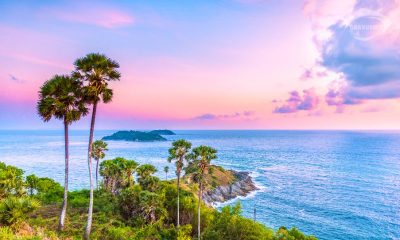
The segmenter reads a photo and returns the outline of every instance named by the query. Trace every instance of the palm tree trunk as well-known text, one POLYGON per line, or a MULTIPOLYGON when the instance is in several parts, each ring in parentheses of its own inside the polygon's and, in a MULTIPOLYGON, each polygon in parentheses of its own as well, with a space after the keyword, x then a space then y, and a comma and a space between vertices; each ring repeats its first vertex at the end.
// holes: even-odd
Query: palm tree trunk
POLYGON ((177 201, 177 225, 179 229, 180 223, 180 174, 178 171, 177 176, 177 188, 178 192, 177 201))
POLYGON ((201 211, 201 207, 202 195, 201 197, 202 189, 202 184, 200 181, 199 185, 198 200, 199 198, 198 207, 198 240, 202 239, 201 238, 200 236, 201 234, 201 215, 200 217, 201 211))
POLYGON ((96 188, 98 189, 99 188, 98 185, 98 175, 99 163, 100 159, 97 159, 99 160, 95 160, 97 161, 96 164, 96 188))
POLYGON ((88 164, 90 183, 90 196, 88 214, 87 219, 87 223, 83 238, 85 239, 89 239, 90 237, 92 221, 93 209, 93 198, 94 200, 93 191, 93 186, 92 165, 92 157, 91 159, 92 148, 94 129, 96 112, 97 108, 97 102, 94 102, 93 107, 91 122, 88 151, 88 164))
POLYGON ((62 207, 61 212, 59 218, 58 231, 63 231, 66 214, 67 209, 68 193, 68 186, 69 166, 69 141, 68 128, 68 124, 64 119, 64 130, 65 150, 65 174, 64 193, 62 207))

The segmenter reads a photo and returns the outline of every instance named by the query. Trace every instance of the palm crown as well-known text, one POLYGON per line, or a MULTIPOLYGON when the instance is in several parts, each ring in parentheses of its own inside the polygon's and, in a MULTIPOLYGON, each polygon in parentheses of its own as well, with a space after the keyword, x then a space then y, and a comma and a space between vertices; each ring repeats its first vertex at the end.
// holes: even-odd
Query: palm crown
POLYGON ((93 143, 92 157, 98 161, 99 160, 104 158, 105 156, 105 151, 108 151, 107 144, 107 143, 101 140, 98 140, 93 143))
POLYGON ((190 142, 184 141, 186 140, 181 139, 181 140, 174 141, 172 144, 172 146, 169 150, 169 154, 168 161, 171 162, 172 160, 176 160, 175 166, 176 164, 177 173, 180 174, 182 167, 183 169, 184 162, 182 161, 187 160, 187 156, 189 151, 191 147, 192 146, 190 142))
POLYGON ((73 72, 73 76, 87 83, 83 88, 85 95, 85 100, 91 103, 98 102, 101 98, 104 103, 110 102, 112 98, 113 94, 113 90, 108 88, 108 82, 113 81, 118 81, 122 75, 115 69, 119 68, 119 64, 115 61, 109 58, 102 54, 96 53, 91 53, 82 58, 77 59, 74 64, 75 66, 75 71, 73 72))
POLYGON ((56 75, 51 79, 45 82, 42 87, 39 93, 39 99, 37 108, 39 114, 44 121, 49 121, 53 117, 57 119, 63 120, 69 124, 80 119, 80 118, 88 113, 88 110, 85 104, 82 100, 81 82, 74 78, 68 76, 62 75, 56 75))
POLYGON ((188 174, 189 173, 193 173, 193 178, 196 182, 201 183, 203 182, 204 176, 208 173, 208 169, 212 160, 217 158, 217 152, 218 151, 213 148, 206 146, 201 145, 201 146, 194 148, 188 158, 192 160, 190 164, 187 169, 188 174))

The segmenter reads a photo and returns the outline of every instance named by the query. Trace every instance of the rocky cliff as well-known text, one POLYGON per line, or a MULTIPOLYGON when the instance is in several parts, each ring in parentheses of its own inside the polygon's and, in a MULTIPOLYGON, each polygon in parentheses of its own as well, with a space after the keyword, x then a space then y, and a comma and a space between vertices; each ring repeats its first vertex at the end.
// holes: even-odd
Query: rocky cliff
POLYGON ((255 185, 251 177, 249 172, 239 172, 231 170, 236 179, 232 183, 225 185, 221 185, 211 190, 209 190, 203 193, 203 200, 207 205, 211 206, 215 203, 228 201, 229 200, 235 198, 239 196, 245 196, 249 194, 249 193, 259 189, 255 185))

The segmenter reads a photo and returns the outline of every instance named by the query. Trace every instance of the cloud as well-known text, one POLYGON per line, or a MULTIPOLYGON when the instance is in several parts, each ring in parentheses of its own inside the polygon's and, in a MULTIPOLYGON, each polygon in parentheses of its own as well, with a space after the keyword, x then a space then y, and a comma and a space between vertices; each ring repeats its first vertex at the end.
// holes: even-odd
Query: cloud
POLYGON ((286 100, 284 104, 275 108, 273 112, 276 113, 280 114, 289 113, 293 113, 304 110, 308 110, 307 111, 316 109, 319 103, 319 98, 314 89, 306 89, 308 90, 303 90, 303 95, 302 95, 297 91, 293 91, 289 93, 290 97, 286 100))
POLYGON ((115 28, 122 27, 130 25, 134 23, 134 17, 128 13, 124 11, 110 7, 105 6, 101 7, 95 6, 96 7, 87 6, 83 5, 83 6, 78 5, 68 10, 64 9, 62 10, 53 10, 53 15, 57 18, 66 21, 88 24, 89 25, 94 25, 110 29, 115 28))
POLYGON ((11 74, 9 74, 9 79, 14 82, 17 83, 21 84, 24 83, 25 83, 25 81, 19 78, 18 78, 15 76, 11 74))
MULTIPOLYGON (((392 23, 397 23, 400 19, 400 2, 389 0, 378 1, 364 0, 353 1, 349 0, 339 1, 308 0, 302 10, 311 20, 314 32, 314 41, 320 53, 319 66, 331 71, 342 74, 347 86, 339 89, 330 89, 324 98, 328 105, 339 106, 362 103, 364 100, 398 98, 400 97, 400 30, 392 23)), ((303 78, 313 77, 312 72, 305 71, 303 78)))
POLYGON ((237 112, 230 114, 214 114, 208 113, 197 116, 192 119, 196 120, 210 120, 229 119, 248 118, 249 118, 255 115, 255 112, 251 111, 245 111, 241 112, 237 112))

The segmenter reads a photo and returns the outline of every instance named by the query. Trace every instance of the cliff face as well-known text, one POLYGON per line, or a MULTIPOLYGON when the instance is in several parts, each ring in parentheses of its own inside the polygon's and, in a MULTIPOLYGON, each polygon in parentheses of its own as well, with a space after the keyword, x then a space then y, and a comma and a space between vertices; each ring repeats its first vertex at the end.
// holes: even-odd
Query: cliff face
POLYGON ((224 202, 239 196, 246 196, 251 192, 259 189, 255 185, 249 173, 247 172, 243 172, 231 171, 235 177, 235 181, 230 184, 219 186, 211 190, 209 190, 203 193, 203 200, 207 205, 211 206, 215 203, 220 202, 224 202))

